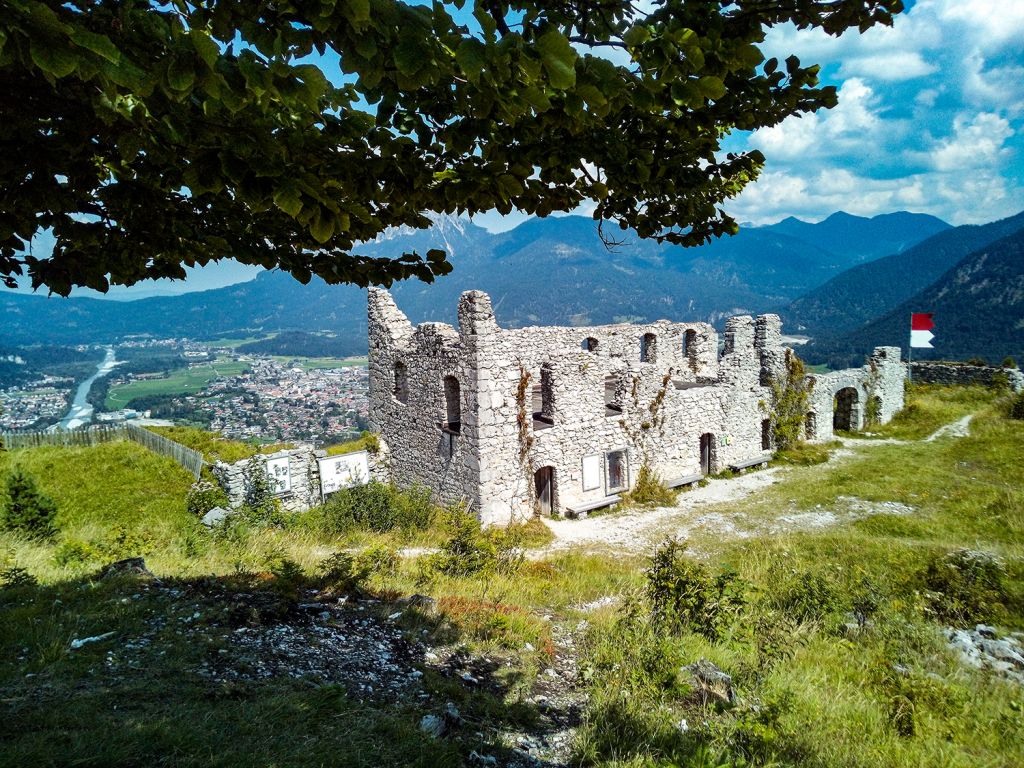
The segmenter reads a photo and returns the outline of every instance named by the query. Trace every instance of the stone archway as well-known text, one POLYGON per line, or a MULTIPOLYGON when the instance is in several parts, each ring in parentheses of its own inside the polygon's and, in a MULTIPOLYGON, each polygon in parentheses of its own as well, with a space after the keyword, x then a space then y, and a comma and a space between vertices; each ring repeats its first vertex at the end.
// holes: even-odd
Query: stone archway
POLYGON ((861 426, 861 409, 859 391, 853 386, 840 389, 835 393, 833 401, 833 431, 858 431, 861 426))

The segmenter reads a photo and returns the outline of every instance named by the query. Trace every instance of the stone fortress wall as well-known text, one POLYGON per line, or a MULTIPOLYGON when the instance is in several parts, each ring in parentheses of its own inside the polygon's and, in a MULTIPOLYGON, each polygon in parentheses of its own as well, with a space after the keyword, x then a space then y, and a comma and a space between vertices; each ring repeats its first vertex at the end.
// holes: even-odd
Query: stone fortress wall
POLYGON ((971 385, 992 386, 999 375, 1005 376, 1010 389, 1015 392, 1024 391, 1024 373, 1018 368, 1006 368, 990 366, 978 366, 962 363, 915 361, 911 363, 912 380, 916 383, 931 383, 945 385, 971 385))
MULTIPOLYGON (((537 511, 559 513, 608 500, 631 487, 644 460, 669 484, 766 457, 772 452, 769 416, 772 378, 783 375, 786 351, 781 342, 781 323, 777 315, 741 316, 727 319, 721 356, 717 332, 708 324, 661 321, 644 325, 502 329, 497 325, 489 296, 476 290, 463 293, 458 308, 459 327, 427 322, 414 328, 385 290, 369 290, 370 422, 389 454, 391 478, 397 483, 428 486, 440 503, 463 502, 489 524, 527 518, 537 511)), ((903 406, 903 368, 896 348, 878 348, 865 368, 814 377, 812 410, 807 419, 814 441, 831 438, 834 402, 849 403, 845 416, 862 426, 868 397, 877 397, 876 411, 884 422, 903 406)))

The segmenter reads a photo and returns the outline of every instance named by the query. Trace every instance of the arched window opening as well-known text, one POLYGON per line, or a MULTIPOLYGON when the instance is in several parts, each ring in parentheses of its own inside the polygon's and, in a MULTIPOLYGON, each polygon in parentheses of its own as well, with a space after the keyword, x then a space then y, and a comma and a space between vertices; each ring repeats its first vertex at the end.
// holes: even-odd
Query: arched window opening
POLYGON ((533 426, 534 430, 546 429, 554 425, 555 407, 555 397, 553 371, 549 363, 541 367, 539 384, 534 385, 532 393, 533 409, 533 426))
POLYGON ((688 357, 695 357, 696 353, 696 348, 697 334, 695 330, 691 329, 687 329, 684 334, 683 339, 683 354, 688 357))
POLYGON ((589 352, 596 352, 598 348, 598 339, 591 337, 586 337, 581 343, 581 350, 589 352))
POLYGON ((393 394, 395 399, 404 404, 408 403, 408 371, 406 365, 400 361, 396 361, 394 365, 394 383, 393 394))
POLYGON ((640 362, 652 363, 656 362, 656 356, 657 338, 655 334, 651 333, 643 334, 641 339, 640 356, 640 362))
POLYGON ((453 376, 446 376, 443 382, 444 387, 445 409, 446 420, 444 426, 449 431, 455 433, 459 433, 461 429, 461 396, 459 380, 453 376))
POLYGON ((604 389, 605 416, 620 416, 622 413, 622 407, 618 398, 618 392, 619 378, 614 375, 610 375, 605 378, 604 389))
POLYGON ((855 431, 860 428, 859 393, 855 387, 846 387, 837 392, 834 399, 833 426, 833 431, 855 431))

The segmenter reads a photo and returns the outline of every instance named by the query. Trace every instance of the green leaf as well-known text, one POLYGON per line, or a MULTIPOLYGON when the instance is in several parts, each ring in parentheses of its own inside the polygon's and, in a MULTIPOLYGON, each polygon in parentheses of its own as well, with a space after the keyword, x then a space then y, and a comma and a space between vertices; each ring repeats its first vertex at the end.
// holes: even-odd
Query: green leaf
POLYGON ((182 58, 174 58, 168 68, 167 81, 171 89, 178 91, 188 91, 192 86, 195 79, 195 74, 192 63, 182 58))
POLYGON ((313 218, 310 225, 310 231, 313 237, 321 244, 325 243, 333 237, 334 229, 334 218, 330 211, 320 209, 313 218))
POLYGON ((364 24, 370 21, 370 4, 369 0, 346 0, 345 4, 345 14, 349 20, 356 24, 364 24))
POLYGON ((549 79, 552 86, 559 89, 568 89, 574 87, 576 81, 575 64, 577 56, 569 41, 556 29, 551 29, 537 39, 536 46, 549 79))
POLYGON ((88 31, 79 27, 74 27, 70 35, 71 40, 77 45, 90 51, 115 64, 120 63, 121 53, 108 37, 88 31))
POLYGON ((74 72, 78 64, 78 57, 66 48, 58 44, 45 40, 33 39, 31 43, 31 57, 36 66, 44 72, 56 78, 62 78, 74 72))
POLYGON ((472 38, 468 38, 461 43, 455 52, 455 58, 460 68, 471 83, 478 83, 481 75, 486 65, 486 49, 482 43, 472 38))
POLYGON ((189 34, 193 47, 200 58, 211 70, 215 65, 220 55, 220 49, 216 42, 205 31, 198 29, 190 29, 189 34))
POLYGON ((650 29, 643 25, 635 25, 628 30, 623 36, 623 42, 630 47, 636 47, 648 41, 651 37, 650 29))
POLYGON ((303 207, 301 197, 298 191, 293 188, 283 188, 276 193, 273 199, 275 204, 292 218, 296 218, 300 213, 303 207))
POLYGON ((711 76, 706 76, 700 78, 697 82, 697 87, 701 94, 705 97, 712 100, 718 99, 725 95, 726 89, 723 81, 719 78, 711 76))
POLYGON ((394 50, 394 61, 399 72, 404 75, 411 76, 423 69, 430 55, 422 38, 417 32, 409 30, 400 34, 399 41, 394 50))

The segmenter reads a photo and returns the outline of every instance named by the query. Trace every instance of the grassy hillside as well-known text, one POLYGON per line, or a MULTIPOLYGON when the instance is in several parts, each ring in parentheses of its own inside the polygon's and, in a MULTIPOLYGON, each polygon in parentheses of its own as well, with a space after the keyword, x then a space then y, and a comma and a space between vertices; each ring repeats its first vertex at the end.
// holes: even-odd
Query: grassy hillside
POLYGON ((86 450, 41 449, 1 455, 0 469, 17 460, 58 500, 62 530, 55 542, 41 544, 0 533, 0 562, 27 569, 40 583, 0 587, 0 743, 0 766, 84 764, 443 766, 480 764, 470 753, 495 757, 500 765, 527 765, 526 749, 556 765, 639 766, 1007 766, 1024 764, 1022 686, 963 663, 944 644, 943 627, 991 623, 1001 635, 1024 628, 1024 491, 1018 469, 1024 450, 1024 422, 1010 420, 991 392, 928 387, 912 390, 909 410, 883 437, 849 440, 827 464, 779 469, 781 480, 748 499, 701 507, 702 528, 683 516, 665 531, 690 530, 689 555, 651 569, 650 551, 625 546, 599 554, 547 549, 541 530, 481 535, 455 517, 438 516, 426 529, 378 533, 391 511, 420 503, 368 489, 273 527, 241 522, 211 536, 183 512, 188 479, 176 466, 127 443, 86 450), (964 580, 946 565, 961 547, 995 556, 999 583, 964 580), (732 703, 697 685, 681 667, 705 658, 732 676, 732 703), (95 577, 103 561, 138 553, 161 580, 95 577), (393 665, 419 673, 402 693, 370 691, 393 665), (419 728, 424 715, 440 716, 450 703, 461 713, 445 735, 436 739, 419 728), (975 413, 969 437, 918 439, 967 413, 975 413), (346 678, 336 671, 379 646, 390 654, 346 678), (59 564, 69 539, 105 551, 59 564), (526 560, 511 556, 506 535, 536 549, 526 560), (366 566, 356 585, 344 564, 351 556, 366 566), (436 598, 434 610, 424 602, 401 602, 415 592, 436 598), (72 639, 115 634, 72 651, 72 639), (452 568, 472 561, 493 564, 480 570, 452 568))

